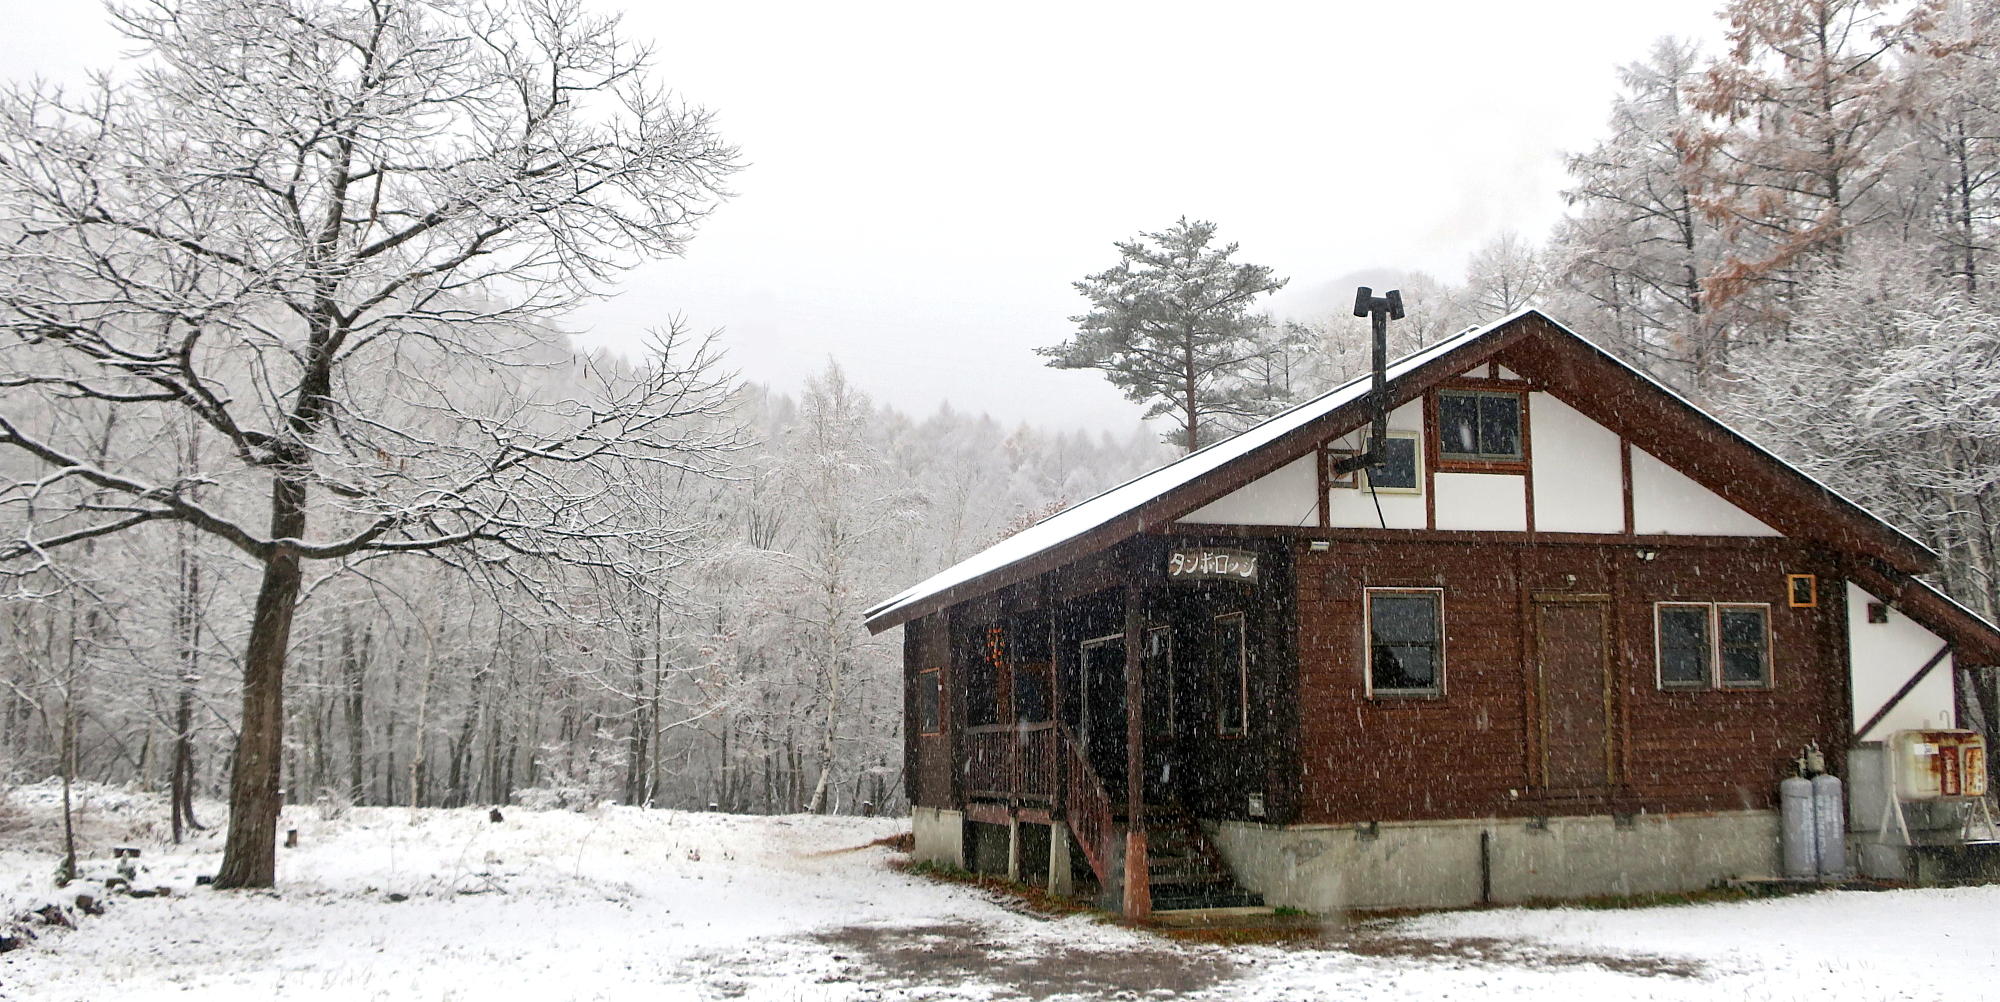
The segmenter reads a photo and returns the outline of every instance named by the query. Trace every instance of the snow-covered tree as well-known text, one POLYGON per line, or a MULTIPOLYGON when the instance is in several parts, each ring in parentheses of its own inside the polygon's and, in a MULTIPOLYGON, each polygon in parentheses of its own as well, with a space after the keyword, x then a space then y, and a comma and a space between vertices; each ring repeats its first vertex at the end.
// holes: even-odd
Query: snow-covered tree
POLYGON ((1627 354, 1702 389, 1726 362, 1726 342, 1709 322, 1700 284, 1720 252, 1714 226, 1697 207, 1695 193, 1701 182, 1692 162, 1695 139, 1706 123, 1690 104, 1689 91, 1699 75, 1697 50, 1691 43, 1662 38, 1644 61, 1623 67, 1619 75, 1624 91, 1613 101, 1610 136, 1587 152, 1570 157, 1567 166, 1575 186, 1565 193, 1574 212, 1558 226, 1551 253, 1561 281, 1593 310, 1597 336, 1607 337, 1627 354))
POLYGON ((1071 318, 1079 326, 1076 335, 1060 344, 1038 349, 1054 368, 1097 368, 1132 401, 1148 405, 1147 417, 1173 415, 1177 428, 1173 439, 1190 453, 1204 444, 1211 419, 1254 416, 1262 404, 1246 391, 1243 369, 1261 354, 1257 338, 1264 320, 1251 310, 1259 298, 1286 285, 1268 267, 1231 261, 1239 245, 1213 246, 1216 224, 1182 218, 1169 228, 1115 244, 1122 260, 1115 266, 1073 284, 1093 307, 1088 313, 1071 318))
POLYGON ((1546 270, 1539 249, 1509 230, 1492 239, 1473 253, 1468 261, 1466 282, 1457 294, 1457 305, 1472 316, 1472 322, 1490 321, 1541 302, 1548 285, 1546 270))
POLYGON ((1839 266, 1849 239, 1881 218, 1886 208, 1880 187, 1896 163, 1894 144, 1885 140, 1903 102, 1901 78, 1891 71, 1890 59, 1905 33, 1883 10, 1883 0, 1736 0, 1724 8, 1729 48, 1726 57, 1712 64, 1692 93, 1696 107, 1717 120, 1699 135, 1689 156, 1699 169, 1698 204, 1721 228, 1729 247, 1703 280, 1709 310, 1729 310, 1732 324, 1769 331, 1783 329, 1800 283, 1814 270, 1839 266))
POLYGON ((227 543, 256 566, 259 578, 246 641, 229 836, 218 887, 271 884, 285 724, 284 671, 308 563, 417 552, 490 571, 517 558, 575 560, 642 576, 675 536, 642 495, 621 484, 624 469, 658 461, 699 468, 719 443, 696 421, 722 402, 712 351, 670 336, 644 368, 581 379, 568 395, 544 396, 505 377, 515 367, 569 363, 534 322, 588 296, 625 263, 680 249, 736 164, 703 113, 674 104, 651 82, 647 52, 621 41, 614 21, 585 15, 578 0, 401 3, 190 0, 112 8, 115 22, 142 55, 130 72, 73 94, 36 84, 0 97, 0 308, 1 447, 25 474, 0 491, 0 506, 34 515, 1 554, 21 573, 66 547, 156 523, 182 523, 227 543), (178 471, 158 461, 159 432, 187 415, 220 443, 203 469, 178 471), (72 415, 117 414, 120 435, 95 462, 72 415))

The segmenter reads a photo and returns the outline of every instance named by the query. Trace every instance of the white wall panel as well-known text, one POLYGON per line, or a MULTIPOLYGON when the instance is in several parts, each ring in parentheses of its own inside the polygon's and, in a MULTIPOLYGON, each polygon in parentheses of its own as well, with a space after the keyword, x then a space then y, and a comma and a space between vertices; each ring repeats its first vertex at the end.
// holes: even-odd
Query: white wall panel
POLYGON ((1436 493, 1436 528, 1442 530, 1474 530, 1525 531, 1527 527, 1525 478, 1517 474, 1487 474, 1439 473, 1434 478, 1436 493))
POLYGON ((1776 536, 1780 534, 1749 514, 1642 450, 1634 448, 1632 454, 1634 529, 1638 534, 1665 534, 1739 536, 1776 536))
POLYGON ((1317 462, 1315 455, 1308 454, 1179 519, 1180 523, 1297 526, 1317 526, 1318 510, 1316 494, 1317 462))
POLYGON ((1425 529, 1427 525, 1427 509, 1423 495, 1384 493, 1376 496, 1365 490, 1336 488, 1329 492, 1329 521, 1333 527, 1364 528, 1425 529), (1378 516, 1377 500, 1381 503, 1378 516))
POLYGON ((1623 478, 1619 436, 1549 394, 1538 392, 1530 394, 1529 417, 1535 498, 1534 515, 1536 531, 1592 533, 1620 533, 1624 532, 1623 478))
MULTIPOLYGON (((1850 582, 1846 586, 1847 616, 1854 717, 1850 729, 1866 722, 1943 646, 1944 641, 1897 610, 1889 609, 1887 623, 1868 623, 1867 605, 1880 599, 1850 582)), ((1950 727, 1954 723, 1952 658, 1948 655, 1883 721, 1857 740, 1881 740, 1893 731, 1912 728, 1950 727)))
MULTIPOLYGON (((1329 522, 1334 527, 1365 528, 1425 529, 1428 521, 1426 500, 1422 494, 1384 493, 1377 495, 1357 488, 1334 488, 1329 491, 1329 522)), ((1389 430, 1421 434, 1424 426, 1422 400, 1411 401, 1391 411, 1387 422, 1389 430)), ((1368 428, 1363 426, 1335 441, 1337 447, 1359 450, 1365 447, 1368 428)), ((1418 450, 1421 464, 1422 446, 1420 438, 1418 450)))

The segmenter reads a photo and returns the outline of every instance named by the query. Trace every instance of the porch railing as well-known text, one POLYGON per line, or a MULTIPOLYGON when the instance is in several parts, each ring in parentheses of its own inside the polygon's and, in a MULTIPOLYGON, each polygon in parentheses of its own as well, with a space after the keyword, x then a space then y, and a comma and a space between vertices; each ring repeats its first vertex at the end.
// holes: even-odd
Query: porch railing
POLYGON ((966 789, 974 798, 1027 801, 1048 804, 1054 800, 1058 764, 1056 723, 1044 723, 982 725, 967 728, 966 789))

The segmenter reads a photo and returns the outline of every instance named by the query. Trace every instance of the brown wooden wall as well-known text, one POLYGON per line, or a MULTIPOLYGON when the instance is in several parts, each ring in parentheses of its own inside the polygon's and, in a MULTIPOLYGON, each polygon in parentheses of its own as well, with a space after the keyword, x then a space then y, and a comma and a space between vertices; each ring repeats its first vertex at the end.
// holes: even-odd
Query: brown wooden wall
POLYGON ((1498 536, 1479 542, 1334 542, 1329 551, 1298 553, 1300 822, 1322 823, 1590 813, 1769 808, 1777 785, 1804 744, 1816 739, 1837 763, 1844 744, 1842 612, 1835 568, 1806 546, 1779 540, 1744 539, 1654 546, 1536 543, 1498 536), (1609 611, 1611 770, 1614 783, 1594 796, 1554 789, 1544 783, 1532 619, 1536 597, 1604 602, 1609 611), (1768 690, 1661 691, 1656 682, 1652 604, 1669 600, 1766 603, 1770 606, 1773 687, 1768 690), (1440 698, 1368 698, 1363 668, 1363 589, 1373 585, 1443 588, 1446 690, 1440 698), (1786 573, 1820 574, 1820 607, 1790 609, 1785 596, 1786 573), (1647 547, 1658 552, 1651 562, 1638 556, 1647 547))
POLYGON ((947 644, 946 614, 938 613, 911 622, 904 627, 906 765, 911 803, 916 806, 953 807, 952 774, 952 740, 955 733, 953 683, 947 644), (915 686, 917 673, 932 668, 944 668, 940 713, 943 729, 941 734, 923 735, 918 732, 915 686))

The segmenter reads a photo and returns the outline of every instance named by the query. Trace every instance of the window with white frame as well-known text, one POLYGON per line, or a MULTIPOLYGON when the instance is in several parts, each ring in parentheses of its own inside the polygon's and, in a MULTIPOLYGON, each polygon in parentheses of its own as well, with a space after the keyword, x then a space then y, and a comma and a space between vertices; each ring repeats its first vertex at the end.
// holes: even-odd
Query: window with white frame
POLYGON ((1383 442, 1384 452, 1378 464, 1367 469, 1366 478, 1368 489, 1378 493, 1421 493, 1423 482, 1422 454, 1417 434, 1413 432, 1389 432, 1383 442))
POLYGON ((1769 688, 1773 683, 1769 605, 1756 603, 1687 602, 1656 602, 1656 655, 1659 687, 1680 690, 1769 688))
POLYGON ((1438 395, 1439 455, 1446 460, 1518 461, 1524 458, 1522 427, 1522 395, 1512 391, 1442 390, 1438 395))
POLYGON ((1444 661, 1441 589, 1369 588, 1365 590, 1365 608, 1368 691, 1371 696, 1441 696, 1444 688, 1444 661))

